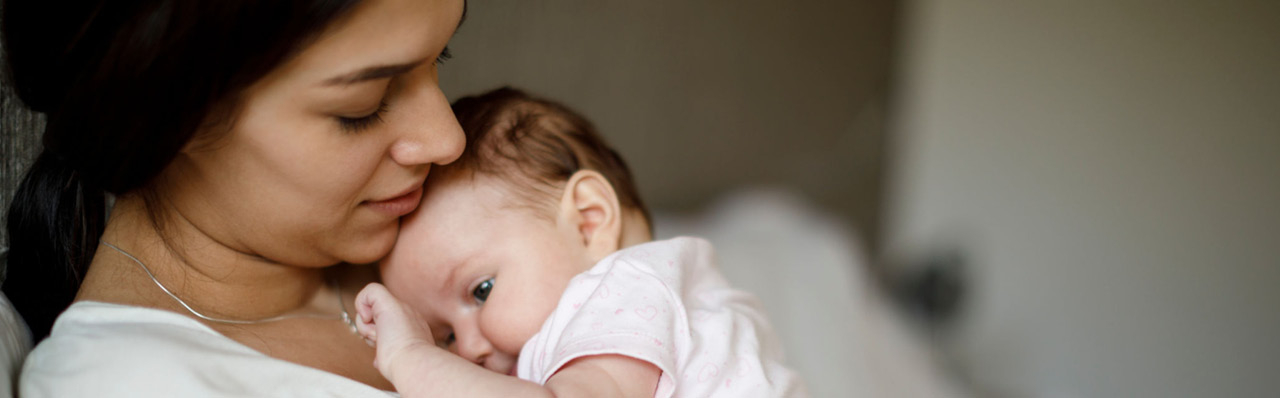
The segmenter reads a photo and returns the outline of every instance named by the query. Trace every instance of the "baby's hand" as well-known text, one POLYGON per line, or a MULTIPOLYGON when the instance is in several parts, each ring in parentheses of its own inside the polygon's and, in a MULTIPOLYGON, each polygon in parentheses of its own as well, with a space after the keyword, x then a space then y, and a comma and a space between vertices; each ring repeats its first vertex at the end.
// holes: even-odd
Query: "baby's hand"
POLYGON ((400 368, 395 364, 398 358, 417 355, 414 351, 436 348, 429 326, 423 321, 419 315, 406 307, 381 284, 371 283, 361 290, 356 298, 357 316, 357 329, 365 339, 375 344, 376 350, 374 365, 388 380, 395 381, 392 375, 394 369, 400 368))

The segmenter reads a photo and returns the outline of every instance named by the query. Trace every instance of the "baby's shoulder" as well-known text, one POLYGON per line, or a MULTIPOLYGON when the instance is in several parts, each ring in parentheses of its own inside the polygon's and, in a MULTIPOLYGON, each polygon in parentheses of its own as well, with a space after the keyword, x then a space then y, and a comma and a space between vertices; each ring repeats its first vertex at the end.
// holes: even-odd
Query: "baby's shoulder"
POLYGON ((677 237, 669 239, 647 242, 622 249, 608 256, 599 263, 608 267, 616 263, 626 263, 633 266, 660 272, 698 266, 715 266, 714 250, 710 242, 704 239, 695 237, 677 237))
POLYGON ((678 256, 696 253, 709 252, 713 250, 711 243, 705 239, 697 237, 685 236, 681 236, 662 240, 656 240, 634 245, 620 250, 614 253, 614 255, 630 256, 678 256))

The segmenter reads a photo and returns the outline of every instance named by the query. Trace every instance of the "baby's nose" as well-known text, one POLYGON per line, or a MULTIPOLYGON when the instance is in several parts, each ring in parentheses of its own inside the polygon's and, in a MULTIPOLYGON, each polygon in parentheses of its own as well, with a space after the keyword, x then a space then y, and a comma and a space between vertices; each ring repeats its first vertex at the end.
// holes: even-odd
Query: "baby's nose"
POLYGON ((472 362, 483 366, 484 362, 492 352, 492 347, 487 340, 475 333, 468 336, 458 336, 457 341, 457 351, 458 355, 472 362))
POLYGON ((488 357, 487 355, 483 355, 472 359, 469 358, 469 360, 479 366, 484 367, 486 361, 488 357))

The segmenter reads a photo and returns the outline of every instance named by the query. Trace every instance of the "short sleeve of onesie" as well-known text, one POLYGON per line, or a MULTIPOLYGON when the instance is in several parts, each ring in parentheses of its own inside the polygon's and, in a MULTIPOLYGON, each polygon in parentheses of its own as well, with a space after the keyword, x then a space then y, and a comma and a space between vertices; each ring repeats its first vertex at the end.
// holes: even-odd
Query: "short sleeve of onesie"
POLYGON ((618 354, 649 362, 663 371, 655 397, 682 396, 793 396, 803 394, 798 381, 781 363, 781 354, 772 331, 753 296, 731 289, 714 266, 713 252, 708 241, 694 238, 677 238, 634 246, 612 254, 572 280, 552 313, 535 336, 523 346, 516 373, 520 378, 544 384, 561 368, 574 359, 593 355, 618 354))

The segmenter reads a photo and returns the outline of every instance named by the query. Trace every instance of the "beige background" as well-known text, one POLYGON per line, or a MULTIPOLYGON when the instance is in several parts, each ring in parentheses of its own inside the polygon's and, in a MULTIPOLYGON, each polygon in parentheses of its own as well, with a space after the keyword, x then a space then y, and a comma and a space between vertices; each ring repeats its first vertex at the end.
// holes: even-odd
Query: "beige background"
POLYGON ((651 207, 672 211, 694 211, 723 193, 742 187, 766 184, 793 188, 854 223, 864 235, 876 231, 883 139, 883 125, 893 21, 891 0, 837 1, 811 0, 786 1, 524 1, 471 1, 466 22, 450 45, 455 58, 445 65, 440 78, 451 99, 508 84, 563 102, 585 114, 630 163, 643 196, 651 207))
POLYGON ((1206 1, 1060 0, 1026 2, 987 0, 917 0, 906 6, 895 135, 887 241, 896 253, 913 253, 940 245, 960 247, 969 258, 972 295, 954 333, 936 340, 955 354, 959 365, 989 397, 1275 397, 1280 366, 1280 76, 1280 2, 1241 0, 1206 1))

